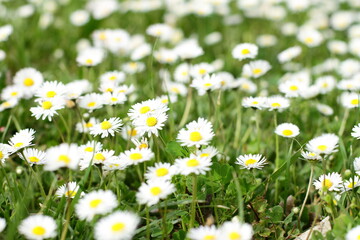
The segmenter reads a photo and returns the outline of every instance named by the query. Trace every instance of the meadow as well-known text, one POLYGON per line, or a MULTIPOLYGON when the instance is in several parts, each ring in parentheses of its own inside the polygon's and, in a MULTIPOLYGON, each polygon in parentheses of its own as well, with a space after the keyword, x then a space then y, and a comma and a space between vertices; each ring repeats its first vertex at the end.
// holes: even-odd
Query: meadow
POLYGON ((52 239, 143 240, 147 239, 190 240, 230 240, 271 239, 360 240, 360 98, 360 0, 170 0, 0 0, 0 183, 0 239, 52 239))

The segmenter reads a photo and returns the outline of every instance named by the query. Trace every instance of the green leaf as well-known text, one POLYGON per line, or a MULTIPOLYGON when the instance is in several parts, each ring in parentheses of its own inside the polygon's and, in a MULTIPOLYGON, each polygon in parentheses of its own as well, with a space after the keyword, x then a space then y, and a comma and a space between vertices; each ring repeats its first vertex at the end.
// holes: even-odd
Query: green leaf
POLYGON ((186 157, 187 155, 187 151, 178 143, 174 141, 170 141, 166 146, 165 150, 171 155, 175 158, 180 157, 186 157))
POLYGON ((273 206, 275 207, 271 208, 267 211, 267 215, 271 220, 273 222, 280 222, 283 218, 283 209, 282 207, 278 205, 279 206, 273 206))

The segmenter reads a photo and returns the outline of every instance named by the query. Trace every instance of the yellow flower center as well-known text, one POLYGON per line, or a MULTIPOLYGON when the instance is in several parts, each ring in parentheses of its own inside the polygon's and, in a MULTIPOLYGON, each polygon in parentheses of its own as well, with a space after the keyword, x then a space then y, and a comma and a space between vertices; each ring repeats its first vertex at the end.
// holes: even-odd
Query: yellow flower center
POLYGON ((66 192, 65 195, 67 197, 75 197, 75 196, 77 192, 70 190, 66 192))
POLYGON ((100 123, 100 126, 102 130, 107 130, 111 128, 112 126, 112 124, 108 121, 102 121, 104 122, 100 123))
POLYGON ((96 153, 94 157, 95 160, 104 161, 105 159, 104 155, 101 153, 96 153))
POLYGON ((291 87, 290 85, 290 90, 293 91, 299 90, 298 89, 298 87, 294 85, 292 85, 291 87))
POLYGON ((67 156, 65 155, 61 155, 58 157, 58 161, 59 161, 63 162, 67 164, 70 163, 71 159, 67 156))
POLYGON ((323 182, 323 188, 324 186, 327 190, 328 189, 333 186, 333 182, 332 184, 331 180, 327 179, 326 178, 323 182))
POLYGON ((139 111, 140 111, 141 114, 144 114, 150 111, 150 107, 148 106, 143 106, 145 107, 141 107, 139 111))
POLYGON ((85 127, 89 128, 94 126, 93 125, 93 124, 89 122, 85 124, 85 127))
POLYGON ((107 38, 105 33, 100 33, 99 35, 99 39, 102 40, 106 40, 106 38, 107 38))
POLYGON ((108 88, 104 91, 107 92, 113 92, 113 89, 112 88, 108 88))
POLYGON ((118 101, 118 98, 113 97, 112 96, 111 101, 114 102, 118 101))
POLYGON ((44 101, 42 104, 42 108, 46 110, 50 109, 52 107, 52 103, 49 101, 44 101))
POLYGON ((172 92, 176 93, 180 93, 180 90, 176 87, 172 87, 171 90, 172 92))
POLYGON ((199 156, 202 157, 207 157, 211 155, 208 153, 203 153, 199 156))
POLYGON ((31 156, 30 158, 29 156, 29 161, 32 162, 39 162, 39 158, 35 157, 36 156, 31 156))
POLYGON ((258 68, 254 68, 256 69, 253 69, 252 73, 253 71, 253 74, 256 74, 254 75, 262 73, 262 69, 258 68))
POLYGON ((85 63, 89 65, 93 64, 93 60, 92 59, 88 59, 84 62, 87 62, 85 63))
POLYGON ((215 240, 216 239, 214 235, 207 235, 202 239, 205 240, 215 240))
POLYGON ((353 99, 352 101, 351 99, 351 104, 354 105, 358 105, 359 104, 359 100, 357 99, 353 99))
POLYGON ((89 102, 87 105, 87 107, 94 107, 96 104, 96 102, 89 102))
POLYGON ((91 208, 95 208, 99 206, 98 205, 103 201, 100 199, 93 199, 95 200, 91 200, 89 204, 91 208))
POLYGON ((350 182, 347 187, 350 188, 354 188, 354 186, 358 183, 356 182, 350 182))
POLYGON ((290 136, 293 135, 293 131, 292 131, 288 129, 285 130, 284 131, 283 129, 282 134, 286 136, 290 136))
POLYGON ((21 142, 14 144, 14 147, 18 148, 24 145, 22 142, 21 142))
POLYGON ((114 76, 110 76, 109 79, 110 80, 116 80, 116 76, 112 75, 114 76))
POLYGON ((309 153, 308 155, 312 157, 316 156, 316 154, 314 153, 309 153))
POLYGON ((189 167, 195 167, 199 165, 200 164, 198 160, 196 159, 191 159, 187 161, 186 165, 189 167))
POLYGON ((162 191, 160 187, 152 187, 150 190, 151 194, 155 196, 159 195, 162 191))
POLYGON ((133 154, 129 154, 131 155, 129 156, 131 160, 136 160, 134 161, 142 159, 143 157, 141 153, 131 153, 133 154))
POLYGON ((198 142, 198 141, 202 140, 202 136, 201 136, 200 132, 196 131, 192 132, 190 134, 190 140, 194 142, 198 142))
POLYGON ((248 54, 250 53, 249 49, 242 49, 241 52, 243 55, 248 54))
POLYGON ((117 232, 118 232, 124 229, 125 228, 125 224, 123 223, 118 222, 120 223, 116 223, 112 225, 112 228, 111 226, 112 231, 117 232))
POLYGON ((147 118, 146 122, 147 126, 152 127, 156 125, 157 123, 157 119, 154 117, 150 117, 148 118, 147 118))
POLYGON ((93 152, 94 148, 93 150, 93 147, 86 147, 84 150, 84 151, 89 152, 93 152))
POLYGON ((282 106, 278 103, 272 103, 271 106, 274 107, 280 107, 282 106))
POLYGON ((205 83, 204 85, 205 87, 209 87, 213 85, 210 83, 205 83))
POLYGON ((25 78, 23 82, 24 85, 28 87, 29 87, 33 85, 34 85, 34 80, 30 78, 25 78))
POLYGON ((255 105, 259 104, 259 102, 257 101, 253 101, 252 104, 255 105))
POLYGON ((46 95, 48 98, 52 98, 58 94, 54 91, 48 91, 46 94, 46 95))
POLYGON ((319 145, 317 148, 321 151, 325 151, 327 148, 327 146, 325 145, 319 145))
POLYGON ((357 237, 357 240, 360 240, 360 233, 357 237))
POLYGON ((247 166, 255 164, 257 161, 256 159, 249 159, 245 161, 245 165, 247 166))
POLYGON ((199 74, 203 75, 207 72, 206 71, 205 69, 199 69, 199 74))
POLYGON ((168 103, 168 99, 165 99, 161 100, 162 103, 167 104, 168 103))
POLYGON ((314 40, 312 39, 314 38, 309 37, 305 38, 305 41, 304 39, 305 43, 309 44, 313 43, 314 40))
POLYGON ((12 91, 11 96, 17 96, 18 94, 18 92, 13 92, 12 91))
POLYGON ((236 232, 233 232, 229 234, 229 239, 232 240, 241 240, 241 235, 240 234, 236 232))
POLYGON ((249 84, 242 84, 241 88, 242 86, 242 89, 248 90, 250 88, 249 84))
POLYGON ((130 129, 132 130, 128 130, 128 133, 127 131, 128 135, 132 136, 136 136, 137 134, 137 130, 135 129, 130 129))
POLYGON ((37 226, 33 228, 32 231, 33 234, 40 236, 44 235, 46 233, 46 229, 44 227, 40 226, 37 226))
POLYGON ((139 149, 148 148, 148 145, 145 143, 143 143, 138 146, 139 149))
POLYGON ((0 160, 3 159, 4 155, 2 151, 0 151, 0 160))
POLYGON ((156 170, 156 176, 161 177, 167 175, 169 172, 167 168, 160 168, 156 170))
POLYGON ((8 102, 3 102, 2 105, 4 107, 10 107, 12 105, 8 102))

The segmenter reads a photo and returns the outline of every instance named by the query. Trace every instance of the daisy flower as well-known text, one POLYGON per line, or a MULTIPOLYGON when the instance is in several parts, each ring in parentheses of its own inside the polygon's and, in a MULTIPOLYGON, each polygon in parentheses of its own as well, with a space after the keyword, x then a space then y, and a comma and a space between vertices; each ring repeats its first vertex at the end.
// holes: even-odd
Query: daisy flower
POLYGON ((158 100, 154 99, 148 99, 150 100, 142 101, 144 102, 134 104, 129 111, 128 116, 133 120, 145 115, 147 115, 151 113, 163 112, 167 112, 169 109, 166 105, 162 103, 158 100))
POLYGON ((33 95, 43 82, 44 81, 43 76, 40 72, 33 68, 23 68, 16 73, 13 79, 15 85, 22 89, 23 89, 24 97, 28 99, 29 98, 33 96, 33 95))
POLYGON ((317 190, 334 191, 339 191, 343 182, 341 175, 335 172, 324 175, 326 174, 324 174, 319 177, 317 181, 316 179, 313 184, 317 190))
POLYGON ((356 174, 360 175, 360 157, 356 157, 358 158, 355 158, 353 163, 354 169, 354 170, 356 173, 356 174))
POLYGON ((122 129, 121 133, 122 137, 126 140, 131 139, 131 140, 136 139, 141 137, 143 135, 140 135, 138 129, 136 129, 136 128, 129 125, 125 125, 122 129))
POLYGON ((18 132, 12 137, 10 138, 9 143, 9 144, 12 150, 12 152, 15 152, 23 148, 33 145, 32 142, 32 141, 34 138, 35 130, 31 129, 23 129, 18 132))
POLYGON ((130 240, 132 239, 136 229, 140 222, 140 217, 134 213, 127 211, 117 211, 105 217, 100 219, 95 225, 94 230, 95 239, 100 240, 106 239, 107 240, 130 240))
POLYGON ((88 141, 86 144, 79 146, 79 154, 80 154, 82 159, 91 159, 96 151, 97 152, 102 151, 103 147, 102 143, 95 141, 88 141))
POLYGON ((18 104, 18 100, 16 99, 13 99, 5 101, 0 104, 0 112, 4 111, 6 109, 12 108, 16 106, 18 104))
POLYGON ((300 46, 293 46, 279 53, 277 57, 280 63, 283 63, 288 62, 300 55, 302 51, 300 46))
POLYGON ((258 53, 258 48, 255 44, 247 43, 243 43, 235 46, 236 47, 232 50, 232 54, 233 58, 240 60, 246 59, 248 58, 252 59, 256 57, 258 53))
POLYGON ((301 154, 304 159, 311 161, 321 161, 322 159, 321 155, 317 153, 313 152, 303 151, 302 152, 301 154))
POLYGON ((55 221, 52 217, 44 215, 39 214, 37 215, 33 215, 28 217, 21 222, 18 228, 19 232, 23 235, 28 239, 35 240, 41 240, 56 237, 57 233, 57 225, 55 221))
POLYGON ((182 59, 191 59, 195 58, 204 54, 204 51, 195 39, 186 39, 178 44, 174 49, 180 57, 182 59))
POLYGON ((331 91, 335 88, 336 84, 336 80, 335 77, 334 77, 330 75, 326 76, 323 76, 315 80, 315 86, 317 86, 321 94, 325 94, 331 91))
POLYGON ((5 100, 9 100, 14 99, 18 100, 22 98, 24 94, 24 90, 18 86, 16 85, 12 85, 10 86, 6 86, 3 90, 2 88, 1 95, 1 99, 5 100))
POLYGON ((286 98, 281 96, 270 96, 272 97, 268 97, 266 100, 265 106, 271 111, 275 110, 282 111, 287 108, 290 107, 290 103, 289 99, 286 98))
POLYGON ((50 121, 51 121, 53 116, 58 114, 57 111, 58 110, 63 109, 64 107, 65 102, 61 99, 57 98, 50 98, 46 100, 41 100, 38 107, 34 107, 30 108, 31 113, 32 111, 32 116, 34 116, 37 120, 41 118, 43 120, 47 119, 46 118, 50 121))
MULTIPOLYGON (((75 182, 68 182, 59 187, 56 192, 55 195, 60 198, 64 196, 68 198, 74 198, 79 190, 79 185, 75 182)), ((81 196, 85 195, 84 194, 82 191, 81 196)))
POLYGON ((247 223, 241 223, 238 221, 227 221, 221 226, 220 231, 221 240, 251 240, 253 235, 253 230, 251 225, 247 223))
POLYGON ((91 67, 100 64, 103 60, 105 56, 105 53, 103 49, 98 48, 94 48, 90 47, 81 51, 78 55, 76 59, 76 62, 81 66, 91 67))
POLYGON ((195 146, 198 148, 202 145, 208 145, 209 143, 215 135, 213 132, 213 127, 212 123, 207 120, 203 118, 199 118, 197 121, 193 121, 187 124, 184 128, 180 130, 176 140, 180 142, 182 146, 189 146, 187 147, 195 146))
POLYGON ((35 96, 42 99, 46 99, 61 98, 67 95, 67 90, 66 86, 62 83, 56 81, 52 81, 50 82, 44 82, 37 90, 35 96))
POLYGON ((78 165, 80 158, 79 149, 78 145, 73 143, 70 144, 64 143, 61 144, 50 148, 46 150, 47 162, 46 160, 44 169, 47 171, 54 171, 62 167, 67 167, 71 169, 76 169, 78 165))
POLYGON ((6 220, 5 219, 0 217, 0 233, 5 229, 6 225, 6 220))
POLYGON ((7 25, 1 26, 0 29, 0 42, 7 41, 9 36, 12 34, 13 30, 13 29, 12 25, 8 24, 7 25))
POLYGON ((158 137, 158 131, 163 129, 164 123, 167 119, 168 117, 166 113, 162 112, 158 112, 156 113, 148 114, 144 116, 142 116, 138 118, 133 121, 133 125, 138 129, 139 133, 139 134, 144 135, 142 134, 148 133, 148 137, 150 137, 152 133, 153 134, 158 137))
POLYGON ((303 91, 308 90, 308 87, 306 83, 304 82, 299 81, 296 79, 292 79, 294 80, 288 80, 279 84, 279 91, 285 94, 285 97, 299 97, 303 91))
POLYGON ((351 190, 360 186, 360 180, 359 176, 354 176, 353 180, 351 177, 349 180, 345 181, 341 187, 342 187, 342 192, 345 192, 351 190))
POLYGON ((106 72, 101 75, 100 76, 100 81, 103 82, 109 82, 119 84, 124 82, 126 77, 124 73, 120 71, 108 71, 110 72, 106 72))
POLYGON ((264 158, 261 154, 249 154, 247 155, 240 155, 237 159, 236 164, 241 165, 239 166, 243 169, 253 169, 251 168, 261 169, 267 164, 266 160, 265 156, 264 158))
POLYGON ((1 163, 4 163, 6 159, 10 156, 13 151, 13 150, 9 145, 5 144, 0 144, 0 159, 1 163))
POLYGON ((150 150, 152 149, 146 148, 139 149, 137 148, 132 148, 134 149, 127 150, 119 155, 120 160, 130 164, 131 165, 136 165, 142 162, 151 160, 154 156, 154 153, 150 150))
POLYGON ((190 157, 186 158, 178 159, 175 160, 175 164, 174 165, 176 168, 179 174, 184 175, 188 175, 192 173, 193 173, 197 175, 203 174, 202 175, 206 174, 207 171, 209 171, 212 164, 211 159, 208 157, 199 157, 193 154, 190 154, 190 157))
POLYGON ((103 103, 106 105, 112 105, 123 104, 127 99, 126 95, 124 93, 120 93, 112 92, 114 93, 107 92, 102 95, 103 97, 103 103))
POLYGON ((103 99, 102 95, 95 93, 90 93, 92 94, 88 94, 80 98, 79 97, 78 103, 80 107, 91 111, 101 108, 103 104, 103 99))
POLYGON ((312 139, 306 145, 306 149, 311 152, 313 152, 319 154, 323 154, 328 155, 330 154, 339 151, 337 150, 339 139, 339 137, 334 134, 322 134, 322 135, 312 139))
POLYGON ((86 194, 81 198, 75 206, 75 211, 78 217, 82 220, 91 221, 95 215, 100 214, 106 214, 110 212, 118 206, 118 201, 115 194, 110 190, 96 190, 98 191, 93 191, 86 194))
POLYGON ((351 136, 357 139, 360 139, 360 123, 356 125, 352 128, 352 131, 351 136))
POLYGON ((166 24, 160 23, 156 23, 158 24, 153 24, 149 26, 146 30, 146 34, 150 35, 151 36, 160 38, 162 40, 169 40, 174 31, 172 27, 166 24))
POLYGON ((122 65, 122 69, 125 73, 132 74, 138 73, 144 71, 145 69, 145 64, 143 62, 139 62, 133 61, 132 62, 128 62, 122 65))
POLYGON ((87 121, 82 121, 82 123, 76 123, 76 127, 75 127, 78 132, 83 133, 88 133, 92 127, 93 127, 98 124, 99 124, 99 120, 93 117, 92 117, 87 121))
POLYGON ((190 86, 194 88, 198 91, 199 96, 205 95, 204 94, 208 91, 213 91, 217 89, 220 89, 221 85, 221 79, 215 74, 210 75, 206 75, 201 77, 198 77, 193 80, 190 86))
POLYGON ((211 159, 212 158, 218 154, 218 150, 214 147, 213 146, 209 146, 205 148, 200 150, 196 150, 195 155, 199 157, 206 157, 211 159))
MULTIPOLYGON (((75 80, 65 85, 66 87, 66 98, 69 99, 77 99, 84 93, 89 92, 92 90, 92 86, 90 82, 88 80, 84 79, 80 80, 75 80)), ((95 107, 95 104, 94 105, 95 107)))
POLYGON ((200 78, 210 74, 214 72, 215 71, 214 66, 208 63, 200 63, 195 65, 190 68, 190 75, 194 78, 200 78))
POLYGON ((312 28, 302 28, 298 33, 297 37, 300 42, 311 48, 311 47, 315 47, 320 45, 322 43, 323 39, 323 37, 320 32, 312 28))
POLYGON ((93 157, 93 164, 101 164, 114 158, 118 158, 114 156, 115 152, 116 151, 110 150, 101 150, 103 151, 96 152, 93 157))
POLYGON ((137 139, 132 139, 132 141, 135 145, 137 149, 149 148, 150 150, 149 142, 148 144, 148 139, 144 137, 139 140, 137 139))
POLYGON ((352 92, 345 92, 340 95, 340 103, 341 103, 343 107, 348 108, 355 108, 359 106, 359 101, 360 95, 356 93, 352 92))
POLYGON ((316 104, 316 107, 318 111, 322 114, 326 116, 330 116, 333 115, 334 111, 333 110, 330 106, 323 104, 318 104, 320 103, 316 104))
POLYGON ((275 130, 275 133, 280 136, 288 138, 293 138, 299 135, 299 129, 296 125, 289 123, 283 123, 279 125, 278 125, 275 130))
POLYGON ((145 174, 145 178, 148 180, 155 180, 160 179, 165 180, 169 180, 173 177, 172 176, 176 174, 176 169, 168 163, 155 163, 155 166, 147 168, 147 172, 145 174))
POLYGON ((169 195, 176 191, 175 186, 175 185, 169 182, 170 181, 158 180, 152 180, 154 181, 149 181, 146 183, 142 183, 136 194, 137 201, 141 204, 146 204, 147 206, 151 206, 159 202, 161 200, 159 199, 164 199, 169 195))
POLYGON ((31 166, 35 164, 36 165, 41 165, 45 163, 46 161, 46 153, 40 150, 32 148, 27 148, 26 150, 25 148, 22 154, 19 154, 20 158, 27 161, 30 165, 31 166))
POLYGON ((119 170, 123 170, 127 168, 130 164, 129 162, 125 162, 120 159, 121 158, 114 156, 116 157, 111 158, 107 160, 103 163, 103 169, 108 171, 119 170))
POLYGON ((249 107, 256 109, 262 109, 264 106, 266 102, 266 98, 264 97, 244 97, 242 101, 242 106, 246 108, 251 108, 249 107))
POLYGON ((82 26, 86 24, 89 20, 90 19, 90 15, 88 11, 84 10, 77 10, 73 12, 70 15, 69 19, 71 23, 75 26, 82 26))
POLYGON ((175 81, 177 82, 184 83, 188 83, 190 80, 190 72, 191 66, 187 63, 180 63, 176 68, 174 72, 174 76, 173 76, 175 81))
POLYGON ((242 74, 245 78, 250 77, 258 78, 262 76, 268 72, 271 68, 271 66, 268 61, 262 60, 256 60, 244 65, 242 74))
POLYGON ((360 225, 357 226, 348 231, 346 235, 346 240, 356 240, 360 239, 360 225))
POLYGON ((220 231, 213 225, 209 226, 200 226, 197 228, 191 228, 187 234, 187 238, 191 239, 192 240, 221 240, 220 235, 220 231))
POLYGON ((100 123, 97 124, 90 129, 90 134, 94 136, 101 135, 101 138, 104 138, 110 136, 108 135, 114 136, 115 134, 115 132, 119 132, 123 124, 121 119, 116 117, 114 117, 107 120, 108 119, 106 119, 100 123))

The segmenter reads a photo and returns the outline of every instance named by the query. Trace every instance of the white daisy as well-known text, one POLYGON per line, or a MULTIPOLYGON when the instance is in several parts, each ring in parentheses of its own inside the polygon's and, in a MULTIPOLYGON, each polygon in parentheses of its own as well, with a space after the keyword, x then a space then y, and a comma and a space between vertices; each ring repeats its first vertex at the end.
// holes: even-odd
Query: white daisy
POLYGON ((23 148, 33 145, 32 142, 32 141, 34 138, 35 130, 31 129, 23 129, 18 132, 12 137, 10 138, 9 143, 9 144, 12 150, 12 152, 15 152, 23 148))
POLYGON ((46 118, 50 121, 51 121, 53 116, 56 115, 58 115, 57 110, 63 109, 64 107, 65 102, 61 99, 57 98, 50 98, 48 99, 39 101, 39 106, 30 108, 31 113, 32 111, 32 116, 34 116, 37 120, 41 118, 43 120, 47 119, 46 118))
POLYGON ((33 215, 28 217, 21 222, 18 228, 19 232, 23 235, 28 239, 35 240, 41 240, 56 237, 57 233, 57 225, 55 221, 52 217, 44 215, 39 214, 37 215, 33 215))
POLYGON ((91 67, 100 64, 103 60, 105 56, 105 53, 103 49, 90 47, 81 51, 78 55, 76 59, 76 62, 81 66, 91 67))
POLYGON ((32 148, 26 148, 28 149, 24 149, 23 153, 18 155, 22 158, 22 159, 27 161, 32 167, 33 164, 37 165, 41 165, 45 163, 46 161, 46 153, 40 150, 32 148))
POLYGON ((199 157, 207 157, 211 159, 212 158, 218 154, 218 150, 214 147, 213 146, 209 146, 207 147, 199 150, 199 149, 196 150, 195 155, 199 157))
MULTIPOLYGON (((56 192, 55 195, 60 198, 64 196, 67 198, 74 198, 79 190, 79 185, 75 182, 68 182, 59 187, 56 192)), ((84 194, 82 191, 81 196, 85 195, 84 194)))
POLYGON ((359 176, 354 176, 354 178, 350 178, 350 179, 345 181, 341 187, 342 187, 342 192, 345 192, 351 190, 360 186, 360 180, 359 176))
POLYGON ((360 95, 354 92, 343 92, 340 96, 340 103, 341 103, 343 107, 348 108, 355 108, 359 106, 359 101, 360 95))
POLYGON ((88 133, 92 127, 93 127, 98 124, 99 124, 99 120, 93 117, 92 117, 87 121, 82 121, 82 123, 76 123, 76 130, 81 133, 88 133))
POLYGON ((202 175, 206 174, 207 171, 209 171, 212 164, 211 159, 208 157, 199 157, 193 154, 190 154, 190 157, 186 158, 178 159, 175 160, 175 164, 174 165, 177 169, 178 173, 182 175, 188 175, 192 173, 193 173, 197 175, 203 174, 202 175))
POLYGON ((142 149, 137 148, 133 148, 129 150, 127 150, 119 155, 119 159, 122 161, 131 165, 136 165, 142 162, 151 160, 154 156, 154 153, 148 148, 140 148, 142 149))
POLYGON ((313 184, 317 190, 334 191, 339 191, 343 182, 341 175, 335 172, 324 175, 326 174, 324 174, 319 177, 317 181, 316 179, 313 184))
POLYGON ((145 115, 147 115, 151 113, 164 112, 166 112, 170 109, 166 106, 167 105, 162 103, 158 100, 154 99, 148 99, 150 100, 142 101, 144 102, 134 104, 129 111, 128 116, 133 120, 145 115))
POLYGON ((276 127, 275 132, 276 134, 281 136, 284 137, 289 138, 293 138, 299 135, 300 132, 298 127, 296 125, 289 123, 282 123, 276 127))
POLYGON ((360 225, 357 226, 348 231, 346 235, 346 240, 356 240, 360 239, 360 225))
POLYGON ((244 97, 242 101, 242 106, 246 108, 251 108, 249 107, 256 109, 261 109, 263 108, 265 104, 267 99, 264 97, 244 97))
POLYGON ((206 75, 199 77, 195 78, 192 82, 190 86, 194 88, 198 91, 199 96, 205 95, 204 94, 208 91, 213 91, 221 88, 221 79, 215 74, 211 74, 213 75, 206 75))
POLYGON ((281 96, 270 96, 272 97, 268 97, 266 100, 265 106, 271 111, 275 110, 282 111, 287 108, 290 107, 290 103, 289 99, 286 98, 281 96))
POLYGON ((88 94, 80 98, 79 97, 78 103, 80 107, 91 111, 97 109, 101 108, 103 105, 103 100, 102 95, 95 93, 90 93, 92 94, 88 94))
POLYGON ((220 231, 221 240, 251 240, 253 235, 253 230, 251 225, 247 223, 241 223, 238 221, 227 221, 221 226, 220 231))
POLYGON ((1 163, 4 163, 6 159, 10 156, 13 151, 13 150, 9 145, 0 143, 0 159, 1 163))
POLYGON ((151 166, 147 168, 147 172, 145 174, 145 178, 148 180, 155 180, 160 179, 165 180, 169 180, 173 177, 172 176, 176 174, 176 170, 175 167, 168 163, 155 163, 155 166, 151 167, 151 166))
POLYGON ((148 137, 150 137, 152 133, 153 134, 158 137, 158 131, 162 129, 165 124, 164 123, 167 119, 168 118, 167 114, 162 112, 157 112, 159 113, 154 113, 145 115, 138 118, 133 121, 133 125, 138 129, 139 133, 139 134, 144 135, 142 134, 148 133, 148 137))
POLYGON ((258 53, 258 48, 255 44, 247 43, 243 43, 235 46, 236 47, 232 50, 232 54, 233 58, 240 60, 246 59, 248 58, 252 59, 256 57, 258 53))
POLYGON ((261 154, 249 154, 247 155, 240 155, 237 159, 236 164, 241 165, 239 166, 243 169, 253 169, 251 168, 261 169, 267 164, 266 160, 265 156, 264 158, 261 154))
POLYGON ((59 98, 63 98, 67 93, 67 89, 66 87, 63 83, 55 81, 48 82, 49 81, 42 83, 42 84, 37 90, 35 96, 42 99, 48 99, 59 98))
POLYGON ((193 121, 187 124, 184 128, 180 130, 176 140, 180 142, 182 146, 189 146, 187 147, 195 146, 198 148, 202 145, 208 145, 209 143, 215 135, 213 132, 213 127, 212 123, 207 120, 203 118, 199 118, 197 121, 193 121))
POLYGON ((271 66, 268 61, 262 60, 256 60, 244 65, 243 67, 243 71, 242 73, 243 77, 247 78, 251 77, 258 78, 262 76, 268 72, 271 68, 271 66))
POLYGON ((313 152, 319 154, 323 154, 328 155, 334 152, 337 152, 338 143, 339 141, 339 137, 334 134, 322 134, 322 135, 312 139, 306 145, 306 149, 311 152, 313 152))
POLYGON ((360 175, 360 157, 356 157, 358 158, 355 158, 353 163, 354 169, 354 170, 356 173, 356 174, 360 175))
POLYGON ((5 219, 0 217, 0 233, 3 232, 4 228, 5 230, 6 224, 6 220, 5 219))
POLYGON ((114 118, 106 119, 100 123, 97 124, 90 128, 90 134, 94 136, 101 135, 101 138, 104 138, 110 136, 108 135, 114 136, 116 132, 119 132, 123 124, 121 119, 116 117, 112 117, 114 118))
POLYGON ((117 211, 105 217, 100 219, 95 225, 94 230, 95 239, 100 240, 130 240, 132 239, 136 229, 140 222, 141 218, 134 213, 127 211, 117 211))
POLYGON ((44 81, 43 76, 40 72, 33 68, 23 68, 16 73, 13 79, 15 85, 24 90, 24 96, 25 98, 29 98, 33 96, 33 95, 43 82, 44 81))
POLYGON ((136 195, 137 201, 141 204, 146 204, 147 206, 151 206, 159 202, 161 200, 159 199, 164 199, 169 195, 176 191, 175 186, 174 184, 173 184, 168 181, 160 180, 152 180, 154 181, 149 181, 146 183, 142 183, 136 195))
POLYGON ((48 171, 54 171, 62 167, 67 167, 71 169, 76 169, 78 165, 80 158, 79 149, 78 145, 74 143, 69 144, 65 143, 50 148, 46 150, 47 162, 46 160, 44 169, 48 171))
POLYGON ((301 154, 304 159, 311 161, 318 161, 322 160, 322 158, 320 154, 314 152, 302 151, 302 153, 301 154))
POLYGON ((75 211, 78 217, 82 220, 91 221, 95 215, 100 214, 105 214, 110 212, 118 206, 118 201, 115 194, 109 190, 96 190, 98 191, 93 191, 86 194, 81 198, 75 206, 75 211))
POLYGON ((221 240, 220 235, 220 231, 213 225, 209 226, 200 226, 197 228, 191 228, 187 234, 187 238, 191 239, 192 240, 221 240))

